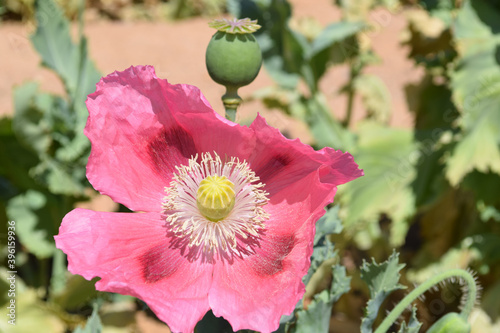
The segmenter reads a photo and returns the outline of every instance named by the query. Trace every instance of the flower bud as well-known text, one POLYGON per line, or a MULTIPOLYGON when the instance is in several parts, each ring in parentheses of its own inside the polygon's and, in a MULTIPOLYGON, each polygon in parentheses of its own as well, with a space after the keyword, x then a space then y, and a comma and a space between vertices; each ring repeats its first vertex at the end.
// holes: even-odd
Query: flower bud
POLYGON ((458 313, 452 312, 447 314, 441 318, 430 327, 427 332, 430 333, 469 333, 471 330, 470 324, 461 316, 458 313))

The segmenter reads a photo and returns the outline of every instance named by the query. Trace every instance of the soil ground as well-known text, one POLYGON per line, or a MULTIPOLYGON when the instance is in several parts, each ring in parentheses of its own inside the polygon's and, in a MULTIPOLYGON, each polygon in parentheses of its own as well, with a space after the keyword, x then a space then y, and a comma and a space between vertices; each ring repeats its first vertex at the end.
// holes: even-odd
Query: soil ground
MULTIPOLYGON (((208 19, 199 17, 182 21, 168 22, 129 22, 91 21, 86 23, 85 33, 88 38, 90 56, 103 74, 107 74, 117 70, 122 70, 132 65, 153 65, 158 76, 167 79, 172 83, 187 83, 199 87, 216 111, 224 113, 220 98, 225 89, 211 80, 205 68, 204 55, 206 46, 214 30, 207 27, 208 19)), ((379 76, 389 89, 392 102, 392 114, 390 124, 399 127, 408 127, 412 125, 412 118, 407 106, 404 89, 405 85, 418 81, 423 73, 406 57, 407 51, 400 43, 402 30, 407 26, 404 13, 400 12, 392 13, 385 9, 372 12, 370 18, 374 25, 374 29, 365 35, 382 61, 379 65, 368 68, 366 72, 379 76)), ((57 93, 63 93, 62 85, 54 74, 45 68, 40 67, 40 59, 33 48, 29 39, 34 27, 28 24, 1 23, 0 28, 0 96, 0 115, 13 113, 12 91, 13 87, 29 80, 39 81, 42 90, 57 93)), ((313 4, 308 0, 292 0, 294 18, 314 18, 323 26, 340 19, 340 13, 330 0, 315 0, 313 4)), ((348 81, 348 70, 344 65, 331 68, 321 82, 322 91, 327 95, 328 101, 335 114, 342 118, 346 105, 346 97, 338 94, 340 87, 348 81)), ((258 111, 266 115, 270 124, 281 129, 290 125, 289 121, 277 115, 277 112, 270 112, 257 102, 250 102, 243 105, 239 113, 240 119, 254 117, 258 111)), ((272 81, 263 68, 252 85, 240 89, 241 97, 249 96, 258 89, 272 85, 272 81)), ((292 134, 308 142, 307 130, 299 124, 294 123, 292 134)), ((364 112, 361 101, 357 98, 354 105, 354 120, 362 118, 364 112)))

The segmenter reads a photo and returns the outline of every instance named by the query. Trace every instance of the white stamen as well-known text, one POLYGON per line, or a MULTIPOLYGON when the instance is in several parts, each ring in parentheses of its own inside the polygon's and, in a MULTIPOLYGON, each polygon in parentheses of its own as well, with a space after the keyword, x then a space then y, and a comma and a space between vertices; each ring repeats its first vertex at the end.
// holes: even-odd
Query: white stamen
POLYGON ((174 175, 169 187, 165 188, 166 194, 163 204, 167 225, 177 238, 187 239, 187 248, 191 249, 196 247, 208 256, 224 253, 230 255, 251 251, 248 241, 258 239, 260 234, 264 229, 264 222, 270 217, 262 207, 268 202, 267 193, 262 189, 265 185, 261 183, 256 183, 259 179, 249 167, 246 161, 241 162, 238 158, 232 157, 224 163, 214 151, 214 157, 209 153, 201 154, 201 163, 197 163, 198 155, 191 158, 187 166, 176 166, 177 171, 174 175), (196 199, 200 182, 207 177, 216 175, 226 177, 234 184, 235 200, 234 206, 230 213, 222 219, 215 222, 208 219, 198 210, 196 199))

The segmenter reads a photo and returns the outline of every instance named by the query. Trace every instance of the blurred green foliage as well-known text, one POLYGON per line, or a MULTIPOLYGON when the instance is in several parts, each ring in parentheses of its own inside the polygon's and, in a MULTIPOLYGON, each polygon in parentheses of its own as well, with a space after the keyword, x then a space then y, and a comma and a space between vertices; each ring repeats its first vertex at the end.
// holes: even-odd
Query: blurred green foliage
MULTIPOLYGON (((92 17, 100 17, 104 19, 119 20, 145 20, 172 19, 176 20, 196 16, 212 16, 219 15, 225 11, 226 0, 54 0, 63 11, 68 18, 72 20, 77 20, 80 10, 80 6, 85 5, 86 9, 93 12, 92 17)), ((35 20, 35 4, 36 0, 0 0, 0 20, 30 21, 35 20)))
MULTIPOLYGON (((480 280, 489 296, 491 281, 497 281, 500 273, 498 257, 486 248, 498 249, 500 196, 500 140, 499 79, 500 3, 482 0, 458 1, 447 0, 423 1, 408 10, 407 45, 410 57, 426 71, 421 83, 406 87, 408 103, 415 116, 414 129, 397 129, 387 126, 391 111, 390 95, 382 80, 376 76, 366 74, 366 68, 380 61, 369 43, 364 42, 374 23, 369 16, 371 11, 380 7, 388 15, 394 15, 402 10, 397 1, 337 1, 344 17, 341 21, 313 31, 296 31, 290 5, 278 0, 263 1, 228 1, 232 15, 257 19, 263 25, 259 37, 263 50, 265 67, 277 85, 254 94, 270 108, 277 109, 308 124, 317 148, 327 146, 350 151, 366 175, 340 188, 337 200, 341 205, 340 215, 344 225, 343 238, 335 237, 341 258, 355 246, 363 257, 385 259, 395 247, 404 253, 410 280, 413 274, 428 272, 427 267, 470 267, 481 272, 480 280), (344 119, 335 119, 319 88, 322 77, 331 66, 348 66, 350 77, 339 92, 347 95, 348 101, 344 119), (366 112, 366 118, 351 126, 352 101, 355 96, 360 96, 366 112), (465 260, 457 261, 457 256, 446 255, 456 252, 465 260), (296 89, 300 81, 307 89, 296 89)), ((494 312, 493 321, 499 316, 498 310, 484 307, 490 315, 494 312)))
MULTIPOLYGON (((265 69, 276 84, 253 95, 266 105, 308 125, 316 148, 329 147, 350 151, 366 175, 340 188, 334 205, 318 222, 311 267, 304 280, 307 285, 306 297, 297 306, 291 316, 284 316, 279 332, 326 332, 330 326, 331 314, 341 313, 367 333, 377 325, 389 302, 398 300, 398 290, 409 284, 422 282, 443 268, 474 268, 484 289, 481 315, 493 322, 500 318, 500 151, 500 3, 486 0, 424 0, 404 8, 397 0, 338 0, 335 5, 342 11, 342 20, 325 26, 295 24, 291 4, 284 0, 171 1, 175 18, 201 14, 192 8, 209 3, 220 11, 226 9, 234 16, 258 19, 262 27, 256 36, 263 51, 265 69), (392 128, 388 125, 392 110, 389 91, 380 78, 367 72, 367 68, 381 60, 366 39, 374 25, 369 16, 373 10, 385 10, 390 16, 405 11, 408 17, 406 46, 410 57, 426 73, 420 82, 405 87, 408 104, 414 115, 414 127, 409 129, 392 128), (344 66, 350 75, 338 93, 346 95, 347 107, 341 120, 335 117, 319 84, 333 66, 344 66), (352 119, 353 99, 359 96, 366 111, 366 117, 354 124, 352 119), (360 296, 363 300, 357 308, 353 304, 360 296), (361 262, 374 257, 370 264, 361 262)), ((144 305, 130 297, 96 293, 93 282, 67 273, 65 255, 55 249, 53 238, 63 217, 79 201, 87 200, 90 188, 84 174, 90 146, 83 132, 87 116, 84 100, 101 76, 89 59, 85 38, 80 31, 76 43, 70 37, 67 18, 53 0, 23 1, 6 0, 0 7, 12 12, 16 3, 38 22, 32 41, 42 59, 42 64, 55 72, 64 84, 66 94, 61 96, 40 92, 36 83, 28 82, 14 90, 15 111, 13 117, 0 119, 0 233, 6 234, 7 221, 16 220, 18 288, 24 292, 19 299, 26 321, 14 331, 64 332, 130 331, 131 313, 144 305), (97 316, 96 303, 100 306, 101 319, 97 316)), ((423 301, 400 328, 398 332, 418 332, 420 326, 427 327, 446 313, 432 313, 429 302, 423 301)), ((197 325, 199 330, 228 330, 228 325, 210 313, 197 325)), ((67 16, 82 18, 81 2, 69 1, 63 5, 67 16)), ((0 268, 0 291, 8 290, 7 269, 0 268)), ((7 262, 7 248, 2 244, 1 259, 7 262)), ((487 333, 492 324, 480 328, 487 333)))

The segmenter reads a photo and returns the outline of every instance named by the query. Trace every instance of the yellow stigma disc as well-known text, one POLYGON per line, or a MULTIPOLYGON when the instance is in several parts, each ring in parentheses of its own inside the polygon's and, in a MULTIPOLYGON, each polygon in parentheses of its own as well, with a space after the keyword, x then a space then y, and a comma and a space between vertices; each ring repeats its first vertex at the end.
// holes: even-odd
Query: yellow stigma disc
POLYGON ((235 198, 234 185, 227 177, 215 175, 213 176, 208 176, 200 182, 197 192, 197 205, 200 212, 208 219, 215 222, 223 219, 230 213, 234 206, 235 202, 235 198))

